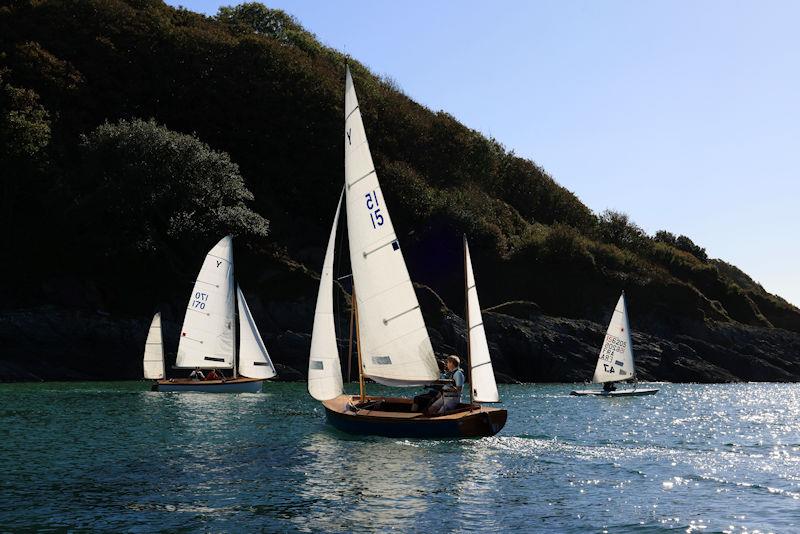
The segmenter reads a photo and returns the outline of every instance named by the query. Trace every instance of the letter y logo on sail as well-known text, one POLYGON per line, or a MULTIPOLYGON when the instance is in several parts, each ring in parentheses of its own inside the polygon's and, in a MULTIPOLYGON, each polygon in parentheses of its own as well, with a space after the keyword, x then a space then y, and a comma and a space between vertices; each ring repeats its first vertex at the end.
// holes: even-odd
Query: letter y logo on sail
POLYGON ((351 133, 352 129, 348 129, 346 133, 346 134, 348 141, 348 145, 351 145, 351 133))
POLYGON ((222 262, 220 261, 222 260, 217 260, 217 268, 219 268, 222 262))

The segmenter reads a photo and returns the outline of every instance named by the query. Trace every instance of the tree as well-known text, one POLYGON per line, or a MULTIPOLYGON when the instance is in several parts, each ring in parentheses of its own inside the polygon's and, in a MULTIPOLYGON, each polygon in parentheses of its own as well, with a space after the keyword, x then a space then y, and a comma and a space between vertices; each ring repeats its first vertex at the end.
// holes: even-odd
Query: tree
POLYGON ((676 237, 673 233, 663 230, 656 232, 654 239, 657 241, 665 243, 683 251, 690 253, 700 260, 704 262, 708 261, 708 256, 706 250, 693 242, 690 238, 684 235, 680 235, 676 237))
POLYGON ((598 218, 598 229, 600 239, 608 243, 616 245, 620 247, 636 251, 640 250, 648 243, 649 239, 645 233, 639 226, 632 222, 627 214, 611 210, 605 210, 598 218))
POLYGON ((113 252, 130 246, 139 251, 153 251, 165 238, 182 241, 203 238, 216 238, 227 234, 267 236, 269 222, 246 206, 254 197, 246 187, 238 167, 225 152, 215 151, 196 137, 172 131, 152 120, 122 120, 114 124, 104 123, 82 139, 83 175, 78 182, 80 199, 79 209, 85 220, 106 225, 110 231, 100 233, 111 238, 103 245, 113 252))
POLYGON ((46 161, 46 151, 51 135, 50 119, 48 111, 40 104, 38 94, 32 90, 13 86, 3 80, 8 70, 0 69, 0 163, 4 177, 2 187, 1 220, 4 228, 12 228, 17 217, 17 207, 22 203, 22 199, 36 194, 36 178, 46 161))

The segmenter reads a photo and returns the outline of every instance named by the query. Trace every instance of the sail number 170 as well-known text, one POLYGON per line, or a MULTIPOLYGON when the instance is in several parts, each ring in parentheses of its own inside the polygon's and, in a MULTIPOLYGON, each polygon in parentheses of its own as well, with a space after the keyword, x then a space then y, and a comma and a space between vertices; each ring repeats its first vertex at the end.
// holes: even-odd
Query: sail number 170
POLYGON ((192 307, 198 309, 204 309, 208 300, 208 294, 203 292, 196 292, 194 295, 194 299, 192 302, 192 307))
POLYGON ((384 218, 379 207, 379 204, 376 192, 373 190, 372 192, 365 194, 366 206, 370 213, 370 216, 373 228, 376 229, 384 224, 384 218))

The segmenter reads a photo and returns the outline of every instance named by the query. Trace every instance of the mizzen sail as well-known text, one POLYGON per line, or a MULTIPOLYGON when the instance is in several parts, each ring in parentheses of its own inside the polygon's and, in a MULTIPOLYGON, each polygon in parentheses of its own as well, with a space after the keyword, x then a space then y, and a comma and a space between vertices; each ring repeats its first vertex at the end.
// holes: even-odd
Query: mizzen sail
POLYGON ((335 398, 343 393, 343 382, 336 338, 333 305, 333 280, 335 240, 342 201, 340 196, 330 235, 322 268, 314 318, 309 359, 308 376, 308 391, 315 399, 323 401, 335 398))
POLYGON ((248 378, 270 379, 277 374, 259 332, 246 301, 245 296, 237 283, 237 298, 239 317, 239 353, 238 364, 239 374, 248 378))
POLYGON ((182 368, 232 368, 234 364, 235 341, 233 263, 232 236, 227 236, 219 241, 206 256, 190 297, 181 332, 176 362, 176 366, 182 368))
POLYGON ((160 312, 154 315, 151 323, 146 341, 143 359, 144 377, 146 379, 160 380, 165 378, 165 372, 163 343, 160 312))
POLYGON ((363 374, 384 385, 411 386, 424 384, 436 379, 439 373, 428 334, 376 173, 367 140, 352 78, 348 68, 346 78, 345 101, 345 191, 351 263, 358 308, 363 374))
POLYGON ((634 378, 635 374, 632 346, 631 334, 628 321, 624 291, 616 306, 605 337, 599 356, 593 379, 595 383, 615 382, 634 378))
POLYGON ((466 289, 469 347, 470 351, 469 358, 472 399, 477 402, 499 402, 499 395, 495 379, 481 312, 468 244, 465 235, 464 244, 466 279, 466 289))

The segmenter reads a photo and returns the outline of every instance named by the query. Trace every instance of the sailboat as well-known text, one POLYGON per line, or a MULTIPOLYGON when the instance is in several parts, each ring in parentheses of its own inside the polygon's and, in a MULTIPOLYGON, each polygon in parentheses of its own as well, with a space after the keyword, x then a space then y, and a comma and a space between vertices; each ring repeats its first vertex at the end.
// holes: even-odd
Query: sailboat
POLYGON ((477 401, 495 402, 499 400, 482 323, 468 250, 465 245, 466 286, 468 314, 473 317, 469 335, 470 353, 477 367, 472 366, 471 402, 441 415, 427 415, 420 411, 412 411, 413 399, 397 397, 367 396, 365 378, 387 386, 416 387, 438 383, 439 370, 420 308, 380 186, 369 148, 349 67, 346 74, 345 105, 345 184, 332 226, 322 270, 314 320, 309 360, 308 383, 309 393, 323 404, 329 424, 350 433, 399 437, 473 437, 494 435, 505 425, 507 410, 480 406, 477 401), (359 379, 359 395, 353 396, 344 393, 335 332, 332 301, 334 251, 339 215, 343 202, 347 213, 347 227, 353 283, 353 299, 359 379))
MULTIPOLYGON (((632 345, 631 332, 629 326, 625 295, 623 291, 615 308, 599 355, 593 378, 594 383, 612 384, 629 380, 635 380, 636 376, 632 345)), ((653 395, 657 393, 659 389, 640 389, 636 386, 632 389, 609 389, 605 386, 603 390, 582 390, 572 391, 570 395, 583 396, 591 395, 615 397, 653 395)))
POLYGON ((181 332, 175 369, 232 369, 232 377, 215 380, 197 380, 186 378, 165 378, 160 314, 155 314, 145 346, 144 361, 145 378, 156 380, 152 387, 153 391, 252 392, 261 391, 263 381, 275 376, 276 372, 250 311, 241 288, 234 281, 232 236, 227 236, 219 241, 207 254, 190 297, 181 332), (238 350, 236 341, 237 309, 239 337, 238 350))

